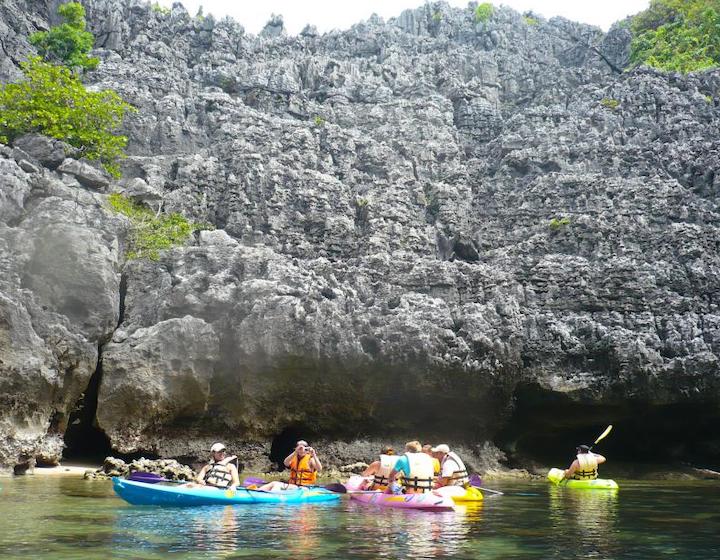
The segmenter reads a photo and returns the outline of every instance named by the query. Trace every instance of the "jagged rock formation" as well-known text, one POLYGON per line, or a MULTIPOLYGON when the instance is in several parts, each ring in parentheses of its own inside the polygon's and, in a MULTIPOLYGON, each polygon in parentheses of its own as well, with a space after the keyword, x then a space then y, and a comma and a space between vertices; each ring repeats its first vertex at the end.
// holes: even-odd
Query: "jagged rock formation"
MULTIPOLYGON (((269 444, 298 433, 326 440, 415 436, 468 443, 481 456, 480 443, 495 439, 511 451, 531 452, 559 434, 583 436, 610 419, 631 423, 640 407, 653 422, 638 420, 634 434, 651 446, 680 407, 673 441, 677 457, 720 458, 720 446, 709 428, 719 418, 720 368, 718 152, 720 72, 679 77, 642 69, 626 72, 630 33, 620 26, 609 33, 558 18, 531 25, 511 9, 499 8, 487 23, 474 23, 472 12, 432 3, 385 22, 374 18, 347 31, 288 37, 277 18, 256 38, 230 19, 191 18, 179 4, 165 15, 140 1, 87 0, 85 4, 103 63, 87 77, 96 87, 112 87, 140 110, 125 125, 131 140, 122 180, 106 186, 72 178, 80 162, 52 163, 4 148, 0 162, 2 235, 0 378, 2 389, 0 464, 59 444, 65 420, 96 368, 98 344, 102 352, 96 419, 116 452, 198 457, 211 441, 222 437, 252 457, 267 456, 269 444), (154 262, 122 262, 123 223, 103 208, 97 189, 122 192, 217 227, 154 262)), ((46 22, 55 2, 11 0, 0 7, 0 38, 12 56, 0 63, 2 79, 17 75, 15 63, 29 51, 23 34, 46 22)))

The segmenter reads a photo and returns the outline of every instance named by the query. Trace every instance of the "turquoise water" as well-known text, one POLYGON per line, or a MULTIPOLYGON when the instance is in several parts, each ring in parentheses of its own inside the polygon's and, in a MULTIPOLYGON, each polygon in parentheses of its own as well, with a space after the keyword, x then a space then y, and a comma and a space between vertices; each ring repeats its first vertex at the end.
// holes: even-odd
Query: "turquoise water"
POLYGON ((612 559, 720 559, 720 483, 622 482, 619 493, 561 490, 542 483, 494 484, 507 495, 487 499, 482 505, 444 514, 368 508, 346 499, 339 503, 295 506, 211 507, 184 509, 129 506, 114 496, 110 483, 68 477, 43 477, 0 478, 0 559, 46 558, 51 559, 284 558, 296 560, 308 559, 447 558, 470 559, 556 559, 585 558, 612 559))

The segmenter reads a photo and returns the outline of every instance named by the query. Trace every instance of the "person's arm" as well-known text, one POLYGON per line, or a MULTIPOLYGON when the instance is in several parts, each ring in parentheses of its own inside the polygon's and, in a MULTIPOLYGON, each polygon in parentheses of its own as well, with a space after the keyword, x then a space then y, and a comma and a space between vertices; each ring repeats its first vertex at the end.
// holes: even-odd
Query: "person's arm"
POLYGON ((293 457, 296 453, 295 449, 291 454, 286 457, 283 462, 285 467, 290 467, 290 463, 293 457))
POLYGON ((593 453, 593 455, 596 460, 598 464, 602 464, 602 463, 606 462, 606 458, 604 456, 597 454, 593 453))
POLYGON ((209 467, 209 465, 205 465, 201 470, 194 481, 199 484, 205 485, 205 481, 204 478, 207 471, 209 467))
POLYGON ((394 468, 390 473, 388 477, 388 487, 390 487, 395 480, 397 476, 399 473, 394 468))
POLYGON ((380 464, 380 461, 373 461, 361 474, 361 476, 366 477, 375 475, 378 472, 380 464))
POLYGON ((579 465, 577 459, 572 462, 572 463, 570 467, 566 470, 565 471, 564 478, 567 479, 571 478, 574 473, 578 467, 579 465))
POLYGON ((314 464, 314 468, 318 473, 322 471, 322 465, 318 457, 314 448, 309 448, 311 449, 312 457, 311 459, 314 464))
POLYGON ((238 470, 234 464, 229 464, 232 478, 230 489, 234 489, 240 486, 240 482, 238 470))

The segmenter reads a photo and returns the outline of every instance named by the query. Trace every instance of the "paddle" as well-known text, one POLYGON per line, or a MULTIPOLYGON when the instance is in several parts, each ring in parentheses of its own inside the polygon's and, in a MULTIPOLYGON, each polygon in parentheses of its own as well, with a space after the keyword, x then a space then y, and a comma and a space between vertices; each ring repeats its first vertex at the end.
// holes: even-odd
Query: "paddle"
MULTIPOLYGON (((608 426, 605 430, 594 442, 593 446, 600 442, 603 439, 609 434, 613 427, 612 425, 608 425, 608 426)), ((592 450, 592 447, 589 449, 592 450)))
POLYGON ((160 475, 154 473, 141 471, 133 471, 126 479, 137 482, 141 482, 145 483, 152 484, 163 482, 178 483, 186 483, 191 481, 181 480, 176 480, 168 479, 160 475))
POLYGON ((482 480, 478 474, 471 474, 470 477, 470 485, 483 491, 488 492, 495 495, 504 495, 504 493, 502 492, 482 487, 482 480))

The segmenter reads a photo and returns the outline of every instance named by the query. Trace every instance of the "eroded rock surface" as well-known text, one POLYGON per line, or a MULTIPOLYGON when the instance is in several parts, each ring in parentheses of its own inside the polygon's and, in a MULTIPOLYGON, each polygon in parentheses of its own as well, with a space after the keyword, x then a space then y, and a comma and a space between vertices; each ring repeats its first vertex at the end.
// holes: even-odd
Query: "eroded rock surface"
MULTIPOLYGON (((287 36, 277 19, 257 38, 230 19, 193 18, 177 3, 167 15, 139 2, 84 1, 103 63, 86 78, 96 87, 113 87, 140 110, 127 121, 130 157, 123 162, 124 179, 106 188, 216 226, 154 262, 126 262, 124 312, 118 328, 120 227, 102 208, 103 196, 40 165, 36 172, 7 153, 0 161, 3 268, 0 305, 4 320, 3 375, 7 433, 31 422, 33 439, 63 430, 48 427, 51 411, 68 411, 94 369, 98 344, 104 344, 97 421, 118 451, 201 457, 213 440, 224 439, 245 451, 246 460, 263 466, 272 440, 290 429, 321 439, 430 439, 466 443, 468 452, 503 433, 507 450, 519 450, 541 431, 556 438, 561 429, 583 437, 612 420, 633 418, 633 407, 686 407, 705 416, 683 415, 672 454, 720 458, 718 440, 711 432, 720 401, 719 223, 720 73, 716 71, 681 77, 644 69, 626 70, 630 33, 620 25, 608 33, 559 18, 530 25, 515 11, 500 7, 487 23, 475 23, 472 11, 434 2, 387 22, 374 18, 341 32, 287 36), (33 379, 41 398, 29 408, 17 380, 33 379), (518 417, 528 394, 533 417, 518 417)), ((28 50, 21 33, 47 21, 46 3, 12 0, 0 7, 1 29, 17 60, 28 50), (11 9, 22 4, 31 15, 19 19, 11 9)), ((663 423, 640 424, 638 455, 659 438, 663 423)), ((371 457, 338 453, 337 466, 371 457)), ((3 62, 2 75, 16 75, 15 66, 3 62)))

